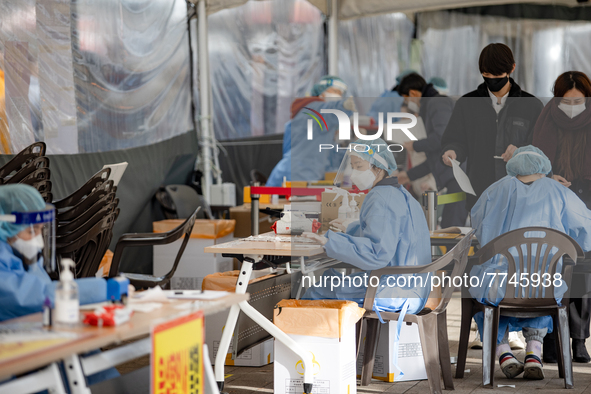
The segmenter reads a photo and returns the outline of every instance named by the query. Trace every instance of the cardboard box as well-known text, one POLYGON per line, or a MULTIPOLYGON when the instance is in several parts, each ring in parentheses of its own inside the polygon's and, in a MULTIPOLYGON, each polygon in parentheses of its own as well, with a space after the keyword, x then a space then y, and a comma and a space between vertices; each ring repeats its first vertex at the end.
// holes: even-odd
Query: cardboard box
MULTIPOLYGON (((329 223, 333 220, 338 218, 338 210, 342 204, 343 197, 339 196, 335 193, 327 192, 323 192, 321 199, 321 222, 322 226, 321 228, 321 232, 326 232, 330 227, 329 223)), ((366 195, 364 194, 359 194, 354 197, 358 205, 359 210, 361 210, 361 207, 366 195)))
MULTIPOLYGON (((243 202, 244 204, 249 203, 251 203, 251 199, 250 186, 245 186, 243 189, 243 202)), ((263 204, 267 204, 271 202, 271 195, 265 194, 267 195, 260 195, 259 199, 259 203, 263 204)))
MULTIPOLYGON (((207 275, 217 272, 224 272, 233 269, 233 258, 225 258, 220 254, 205 253, 204 248, 208 246, 233 241, 234 221, 228 220, 212 220, 198 219, 195 223, 192 233, 176 271, 171 280, 171 289, 201 289, 203 278, 207 275)), ((170 244, 153 246, 153 274, 161 277, 170 271, 182 242, 182 238, 170 244)), ((156 233, 169 231, 179 225, 184 220, 166 220, 153 223, 153 229, 156 233)))
MULTIPOLYGON (((237 238, 245 238, 252 235, 251 228, 251 207, 249 203, 244 205, 230 208, 230 219, 235 220, 236 224, 234 231, 234 236, 237 238)), ((269 215, 259 213, 259 234, 272 231, 271 226, 274 222, 269 215)))
MULTIPOLYGON (((285 332, 297 343, 313 355, 314 380, 313 393, 332 394, 341 393, 356 394, 355 361, 355 323, 363 314, 364 310, 354 303, 347 301, 307 301, 285 300, 280 303, 274 313, 274 323, 285 332), (315 307, 305 307, 314 303, 326 303, 327 308, 315 307), (302 307, 290 308, 285 301, 302 307), (329 307, 331 303, 337 305, 341 303, 342 308, 329 307), (294 332, 301 332, 307 335, 299 335, 294 332)), ((299 357, 283 344, 275 340, 274 386, 274 394, 281 394, 302 392, 303 386, 303 362, 299 357)))
POLYGON ((325 177, 324 179, 332 182, 336 178, 337 172, 325 172, 325 177))
MULTIPOLYGON (((232 366, 246 366, 257 367, 269 364, 274 361, 274 347, 272 338, 245 351, 233 361, 232 358, 232 340, 226 357, 225 365, 232 366)), ((229 311, 226 311, 212 315, 208 315, 205 319, 205 335, 206 341, 209 351, 210 360, 213 366, 221 338, 221 334, 225 326, 229 311)))
MULTIPOLYGON (((398 364, 402 369, 404 376, 398 377, 400 371, 395 368, 393 364, 393 351, 397 321, 392 321, 380 325, 380 331, 373 372, 373 378, 388 382, 412 381, 419 380, 426 380, 427 376, 425 367, 417 324, 411 324, 403 323, 401 330, 399 343, 398 364)), ((363 338, 357 361, 357 374, 360 378, 363 362, 363 358, 365 346, 365 324, 362 333, 363 338)))

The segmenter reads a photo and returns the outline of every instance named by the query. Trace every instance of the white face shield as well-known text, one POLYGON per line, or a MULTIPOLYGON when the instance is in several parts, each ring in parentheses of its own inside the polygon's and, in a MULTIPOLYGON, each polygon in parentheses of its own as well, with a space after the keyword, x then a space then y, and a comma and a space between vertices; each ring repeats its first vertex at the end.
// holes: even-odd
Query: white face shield
POLYGON ((27 264, 32 264, 37 262, 39 258, 43 258, 43 264, 46 271, 49 273, 56 271, 55 254, 55 207, 48 203, 43 211, 15 212, 5 215, 0 215, 0 221, 4 221, 19 226, 24 226, 23 230, 19 231, 11 245, 14 250, 23 257, 23 261, 27 264))
POLYGON ((370 145, 352 143, 350 144, 338 170, 337 174, 334 180, 334 185, 344 188, 350 187, 354 185, 361 190, 366 190, 371 188, 376 179, 376 169, 389 168, 386 160, 373 151, 370 145))

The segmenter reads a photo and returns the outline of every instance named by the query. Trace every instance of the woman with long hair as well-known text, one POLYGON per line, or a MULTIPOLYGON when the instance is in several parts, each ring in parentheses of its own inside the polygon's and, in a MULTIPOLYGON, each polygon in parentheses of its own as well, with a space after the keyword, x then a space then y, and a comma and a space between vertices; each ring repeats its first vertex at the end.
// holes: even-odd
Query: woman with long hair
MULTIPOLYGON (((587 208, 591 208, 591 81, 586 74, 576 71, 568 71, 559 76, 555 82, 553 90, 554 98, 547 104, 539 117, 534 129, 533 145, 541 149, 552 162, 553 178, 576 193, 586 204, 587 208)), ((570 333, 572 339, 573 361, 588 363, 591 359, 585 347, 585 341, 590 335, 591 309, 591 298, 576 298, 571 300, 569 308, 570 314, 570 333)), ((544 362, 556 362, 556 356, 554 336, 547 336, 544 342, 544 362)), ((571 287, 579 289, 584 285, 587 292, 591 288, 585 282, 586 275, 573 278, 571 287)))

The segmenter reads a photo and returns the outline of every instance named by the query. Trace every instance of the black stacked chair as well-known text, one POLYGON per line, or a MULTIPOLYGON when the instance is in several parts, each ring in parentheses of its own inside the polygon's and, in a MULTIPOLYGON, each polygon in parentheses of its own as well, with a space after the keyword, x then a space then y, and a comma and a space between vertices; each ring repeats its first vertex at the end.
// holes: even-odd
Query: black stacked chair
POLYGON ((80 188, 67 197, 53 203, 57 210, 56 246, 58 258, 71 257, 76 263, 75 277, 83 277, 94 276, 104 255, 108 248, 112 238, 112 230, 119 213, 118 204, 119 200, 115 196, 116 189, 112 180, 108 180, 110 169, 106 168, 96 174, 80 188))
POLYGON ((21 183, 30 185, 34 187, 39 191, 46 202, 51 202, 52 198, 49 165, 49 158, 45 156, 46 146, 44 142, 36 142, 23 150, 1 168, 0 169, 0 184, 12 184, 21 183))

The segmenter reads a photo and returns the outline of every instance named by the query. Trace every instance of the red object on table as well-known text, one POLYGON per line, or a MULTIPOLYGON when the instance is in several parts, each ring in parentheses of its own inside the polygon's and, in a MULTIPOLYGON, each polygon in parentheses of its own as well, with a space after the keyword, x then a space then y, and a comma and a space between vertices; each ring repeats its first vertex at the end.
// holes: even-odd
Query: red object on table
POLYGON ((272 195, 278 195, 285 196, 288 198, 293 195, 294 196, 320 196, 325 190, 325 188, 297 188, 281 187, 251 186, 250 190, 251 196, 259 194, 272 195))

